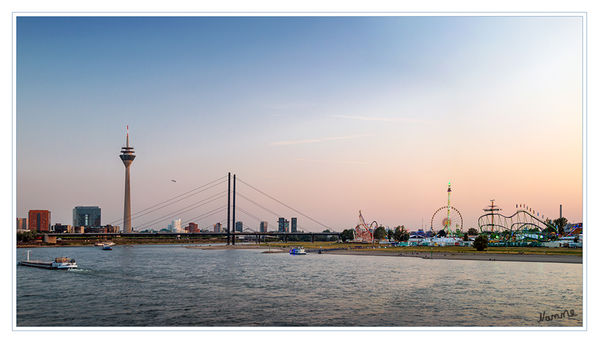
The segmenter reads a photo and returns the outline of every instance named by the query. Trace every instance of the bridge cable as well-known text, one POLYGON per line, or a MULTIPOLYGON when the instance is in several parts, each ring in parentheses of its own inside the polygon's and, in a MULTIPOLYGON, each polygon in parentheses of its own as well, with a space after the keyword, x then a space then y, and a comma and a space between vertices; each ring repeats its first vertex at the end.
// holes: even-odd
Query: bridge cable
MULTIPOLYGON (((257 206, 273 214, 277 217, 281 218, 282 216, 256 202, 245 196, 238 191, 237 190, 236 194, 252 203, 257 206)), ((298 225, 299 228, 303 231, 307 231, 302 226, 298 225)))
POLYGON ((326 225, 315 219, 286 204, 279 200, 269 195, 264 192, 245 182, 239 178, 237 178, 237 180, 256 191, 269 198, 288 208, 318 224, 331 230, 333 230, 330 226, 326 225))
MULTIPOLYGON (((221 183, 225 183, 227 176, 223 176, 223 177, 216 179, 201 186, 195 188, 183 193, 158 203, 139 211, 135 212, 134 213, 131 218, 135 217, 144 216, 141 213, 171 201, 180 197, 188 194, 193 192, 197 190, 208 186, 216 182, 223 180, 221 183)), ((120 222, 125 218, 121 217, 121 218, 111 221, 108 225, 112 225, 120 222)), ((202 192, 215 186, 215 185, 212 186, 194 193, 194 195, 202 192)), ((179 201, 176 201, 172 203, 164 206, 168 206, 179 201)))
POLYGON ((142 224, 135 227, 142 227, 154 225, 169 217, 176 216, 178 215, 200 207, 216 200, 225 196, 227 191, 222 191, 224 192, 217 193, 209 197, 182 208, 175 211, 146 222, 142 224))

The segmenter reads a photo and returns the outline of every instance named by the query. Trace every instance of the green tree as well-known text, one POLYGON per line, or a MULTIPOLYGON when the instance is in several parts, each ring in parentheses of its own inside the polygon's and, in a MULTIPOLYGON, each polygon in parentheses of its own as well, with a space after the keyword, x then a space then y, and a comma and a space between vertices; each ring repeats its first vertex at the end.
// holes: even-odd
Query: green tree
POLYGON ((565 227, 567 226, 568 222, 568 221, 566 218, 562 217, 559 218, 554 220, 553 223, 556 228, 557 229, 559 234, 562 235, 564 234, 565 227))
POLYGON ((488 246, 488 239, 486 235, 481 235, 483 234, 479 235, 478 235, 476 239, 474 240, 473 245, 476 249, 477 251, 481 251, 485 250, 488 246))
POLYGON ((389 229, 386 233, 387 233, 387 238, 390 242, 393 237, 393 231, 389 229))
POLYGON ((374 238, 380 241, 382 239, 386 237, 386 230, 384 227, 380 226, 381 227, 376 228, 374 232, 374 238))
POLYGON ((343 242, 350 241, 354 239, 354 230, 352 229, 345 229, 347 230, 343 230, 341 234, 341 238, 343 242))
POLYGON ((35 238, 35 233, 30 231, 25 231, 23 232, 17 232, 17 241, 22 242, 26 242, 33 241, 35 238))
POLYGON ((447 235, 447 234, 442 228, 437 234, 438 237, 446 237, 447 235))
POLYGON ((394 232, 393 235, 394 240, 399 242, 404 241, 408 241, 409 239, 409 233, 405 228, 403 225, 396 227, 394 232))
POLYGON ((474 228, 469 228, 467 234, 468 232, 468 235, 474 236, 478 235, 478 230, 477 230, 474 228))
POLYGON ((464 233, 463 240, 464 241, 468 241, 469 239, 468 233, 464 233))

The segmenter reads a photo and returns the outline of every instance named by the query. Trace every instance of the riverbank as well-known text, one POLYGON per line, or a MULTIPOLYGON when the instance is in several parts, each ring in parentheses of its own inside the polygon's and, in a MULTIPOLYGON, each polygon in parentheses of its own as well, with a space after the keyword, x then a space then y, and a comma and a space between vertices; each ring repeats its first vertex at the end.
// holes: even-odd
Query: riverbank
MULTIPOLYGON (((490 247, 483 251, 477 251, 472 248, 466 247, 400 247, 374 246, 352 243, 318 242, 271 243, 254 244, 250 243, 243 243, 236 245, 228 245, 223 241, 210 240, 162 239, 160 240, 113 240, 117 246, 146 245, 188 245, 185 247, 190 249, 213 250, 258 249, 266 250, 263 253, 287 253, 291 247, 302 246, 311 254, 317 253, 324 254, 378 256, 413 257, 428 259, 499 261, 560 263, 569 263, 582 264, 582 249, 559 248, 523 247, 490 247)), ((93 246, 96 241, 86 241, 84 242, 68 242, 71 244, 18 244, 16 248, 59 247, 93 246)))
POLYGON ((126 245, 169 245, 192 244, 226 244, 226 240, 212 239, 188 239, 180 238, 182 239, 152 238, 139 238, 135 239, 119 238, 114 238, 112 239, 97 239, 75 240, 65 240, 54 243, 32 242, 17 242, 17 248, 57 247, 70 247, 93 246, 97 243, 109 241, 121 246, 126 245))
POLYGON ((348 255, 383 256, 410 257, 414 257, 426 259, 466 260, 491 261, 531 262, 558 263, 569 263, 582 264, 582 255, 539 254, 521 254, 499 253, 468 253, 434 252, 412 251, 399 252, 397 251, 387 251, 378 249, 368 250, 361 250, 351 249, 349 250, 322 250, 321 253, 325 254, 348 255))
POLYGON ((188 247, 207 250, 250 249, 270 249, 264 252, 279 253, 287 253, 291 247, 301 245, 310 253, 344 255, 384 256, 405 257, 413 257, 427 259, 466 260, 493 261, 532 262, 557 263, 573 263, 578 264, 582 263, 582 250, 565 248, 509 247, 498 247, 488 248, 484 251, 477 251, 472 248, 458 247, 377 247, 373 248, 369 246, 346 244, 298 243, 274 243, 270 244, 250 245, 250 244, 231 246, 223 245, 188 247))

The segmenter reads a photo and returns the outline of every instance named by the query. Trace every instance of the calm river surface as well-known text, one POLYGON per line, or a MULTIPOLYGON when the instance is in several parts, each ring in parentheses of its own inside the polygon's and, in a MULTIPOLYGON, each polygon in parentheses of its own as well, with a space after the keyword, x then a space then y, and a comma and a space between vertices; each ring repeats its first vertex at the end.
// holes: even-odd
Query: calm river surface
POLYGON ((182 246, 139 246, 115 246, 112 251, 104 251, 97 247, 41 248, 17 249, 17 260, 25 259, 27 250, 31 250, 31 259, 49 260, 59 256, 68 256, 76 259, 80 269, 75 271, 59 271, 17 266, 17 326, 188 326, 379 326, 395 327, 434 326, 582 326, 582 264, 433 260, 403 257, 330 255, 309 254, 305 256, 292 256, 288 254, 262 254, 260 250, 211 250, 189 249, 182 246), (540 313, 554 314, 574 309, 575 317, 539 322, 540 313))

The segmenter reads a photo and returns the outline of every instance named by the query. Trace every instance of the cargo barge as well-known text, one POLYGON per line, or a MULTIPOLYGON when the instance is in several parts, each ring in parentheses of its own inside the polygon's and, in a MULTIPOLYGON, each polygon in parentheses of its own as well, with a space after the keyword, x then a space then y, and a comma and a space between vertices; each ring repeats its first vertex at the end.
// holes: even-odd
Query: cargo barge
POLYGON ((30 251, 27 251, 27 260, 18 262, 22 266, 34 267, 48 269, 75 269, 78 267, 75 260, 65 257, 58 257, 53 260, 55 261, 48 261, 30 260, 29 255, 30 251))

